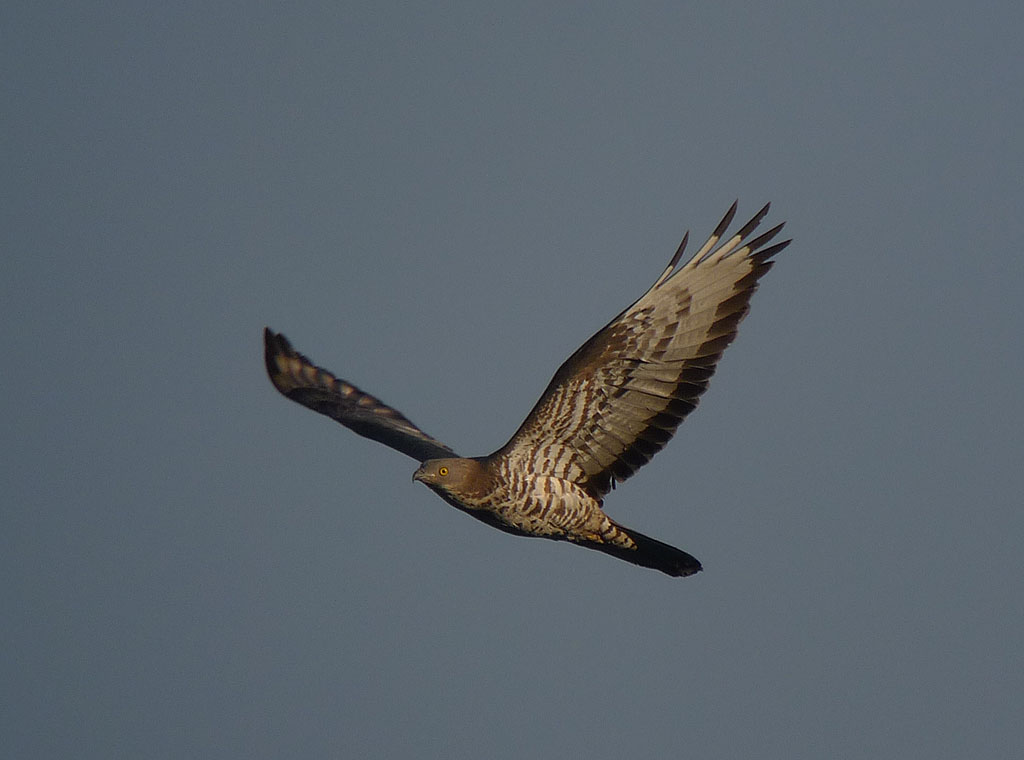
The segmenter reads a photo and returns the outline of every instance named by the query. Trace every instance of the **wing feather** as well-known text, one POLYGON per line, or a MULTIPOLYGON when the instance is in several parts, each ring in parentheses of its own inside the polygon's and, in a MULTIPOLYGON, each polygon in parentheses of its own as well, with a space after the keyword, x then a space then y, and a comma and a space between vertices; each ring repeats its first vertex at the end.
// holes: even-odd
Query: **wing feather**
POLYGON ((771 257, 785 248, 789 240, 765 248, 783 228, 782 223, 752 240, 747 240, 770 210, 767 204, 735 234, 720 244, 737 211, 734 202, 705 244, 683 265, 679 267, 688 234, 650 290, 580 347, 557 371, 540 399, 510 441, 492 456, 509 458, 514 466, 575 481, 598 499, 652 458, 668 442, 684 417, 696 407, 725 349, 733 341, 760 278, 772 267, 771 257))
POLYGON ((265 327, 264 334, 266 368, 271 381, 277 390, 290 399, 335 420, 362 436, 375 440, 399 451, 421 462, 431 459, 457 456, 452 449, 425 433, 399 412, 372 396, 314 364, 303 355, 294 350, 286 337, 265 327))

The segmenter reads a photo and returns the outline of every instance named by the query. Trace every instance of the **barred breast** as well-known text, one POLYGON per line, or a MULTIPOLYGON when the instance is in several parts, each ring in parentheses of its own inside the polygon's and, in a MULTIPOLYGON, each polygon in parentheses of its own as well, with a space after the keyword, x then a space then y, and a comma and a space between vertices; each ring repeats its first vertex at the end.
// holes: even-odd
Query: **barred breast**
POLYGON ((607 543, 629 548, 634 548, 633 542, 625 532, 604 513, 599 502, 575 483, 555 476, 526 473, 504 462, 497 482, 502 484, 490 497, 490 508, 501 521, 512 528, 534 536, 582 542, 607 543))

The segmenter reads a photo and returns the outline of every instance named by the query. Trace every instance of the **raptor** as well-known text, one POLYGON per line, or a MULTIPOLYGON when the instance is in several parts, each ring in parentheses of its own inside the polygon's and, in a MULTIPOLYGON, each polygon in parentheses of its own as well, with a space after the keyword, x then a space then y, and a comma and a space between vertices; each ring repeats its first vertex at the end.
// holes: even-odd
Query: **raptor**
POLYGON ((336 420, 358 434, 389 446, 421 462, 413 476, 452 506, 496 528, 512 534, 566 541, 677 577, 689 576, 702 569, 699 561, 688 553, 618 523, 604 512, 604 499, 617 483, 629 478, 667 444, 686 415, 695 408, 727 346, 733 341, 759 281, 790 241, 770 244, 783 227, 782 223, 751 239, 770 207, 766 205, 733 235, 724 237, 737 211, 735 202, 704 244, 683 264, 688 232, 664 271, 644 294, 589 339, 562 364, 528 416, 504 446, 487 456, 465 458, 424 432, 401 413, 299 354, 282 334, 264 329, 266 369, 275 388, 293 401, 336 420))

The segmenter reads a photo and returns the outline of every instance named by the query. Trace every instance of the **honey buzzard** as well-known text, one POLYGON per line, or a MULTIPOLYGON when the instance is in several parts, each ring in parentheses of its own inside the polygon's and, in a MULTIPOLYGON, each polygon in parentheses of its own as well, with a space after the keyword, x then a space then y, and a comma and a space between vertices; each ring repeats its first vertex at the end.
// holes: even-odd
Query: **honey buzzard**
POLYGON ((782 223, 748 242, 770 207, 766 204, 744 227, 719 245, 737 210, 734 203, 704 245, 681 267, 688 232, 669 264, 649 290, 575 351, 558 370, 524 422, 506 444, 488 456, 464 458, 417 427, 401 413, 313 363, 293 349, 286 337, 267 328, 264 332, 266 369, 273 384, 286 397, 339 422, 358 434, 386 444, 422 463, 413 476, 451 505, 496 528, 512 534, 568 541, 675 577, 688 576, 702 569, 699 561, 687 553, 617 523, 603 512, 603 497, 661 450, 704 392, 725 348, 733 341, 760 278, 772 267, 772 260, 790 241, 768 245, 783 227, 782 223))

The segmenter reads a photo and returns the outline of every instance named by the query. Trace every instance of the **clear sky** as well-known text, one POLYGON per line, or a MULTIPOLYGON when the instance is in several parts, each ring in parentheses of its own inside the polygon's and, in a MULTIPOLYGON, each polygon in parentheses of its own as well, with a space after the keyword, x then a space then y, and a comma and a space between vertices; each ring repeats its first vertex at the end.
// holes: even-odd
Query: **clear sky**
POLYGON ((5 3, 0 13, 2 163, 0 200, 3 498, 0 532, 0 739, 9 758, 551 757, 976 758, 1024 755, 1023 408, 1024 71, 1022 3, 378 3, 5 3), (467 518, 410 479, 416 463, 279 397, 262 372, 260 330, 283 330, 303 353, 395 406, 462 454, 487 454, 510 436, 564 358, 654 281, 687 228, 702 239, 737 196, 742 218, 768 200, 795 240, 767 278, 702 403, 665 451, 606 500, 611 516, 700 557, 706 572, 678 580, 567 545, 513 538, 467 518))

